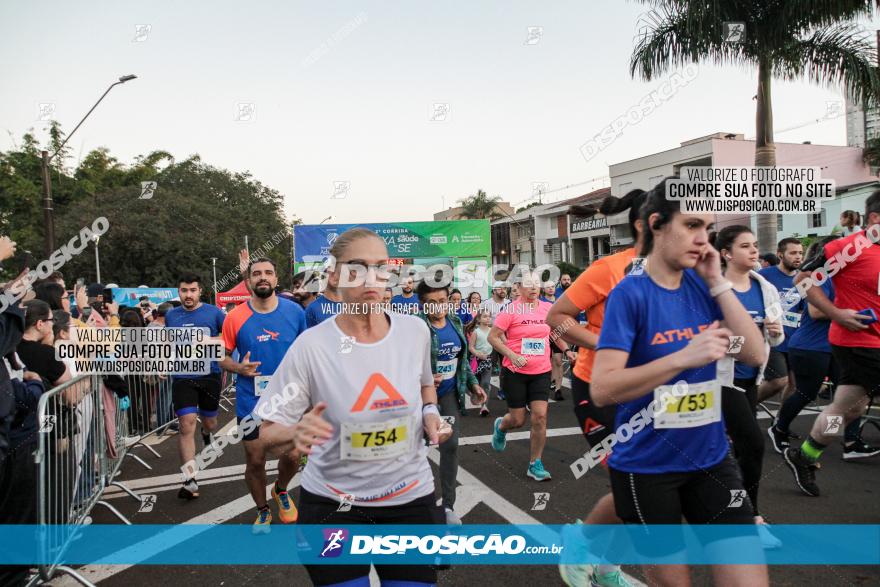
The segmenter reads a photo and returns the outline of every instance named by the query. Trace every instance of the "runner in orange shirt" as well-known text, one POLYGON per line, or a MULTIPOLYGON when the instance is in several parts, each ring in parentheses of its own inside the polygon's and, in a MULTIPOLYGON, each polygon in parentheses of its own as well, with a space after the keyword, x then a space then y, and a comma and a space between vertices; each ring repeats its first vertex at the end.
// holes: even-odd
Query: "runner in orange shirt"
MULTIPOLYGON (((551 328, 551 341, 560 338, 579 347, 578 356, 572 374, 572 398, 576 417, 590 447, 598 446, 606 437, 614 432, 616 406, 596 407, 590 397, 590 385, 595 351, 604 317, 606 300, 611 291, 631 269, 639 271, 642 266, 633 263, 642 240, 642 223, 639 219, 639 211, 646 198, 646 191, 635 189, 620 198, 610 196, 601 202, 599 211, 606 216, 629 210, 629 224, 634 246, 597 260, 589 266, 553 305, 546 319, 551 328), (576 317, 582 312, 586 313, 587 325, 580 325, 576 317)), ((630 584, 623 578, 618 565, 605 565, 565 564, 560 566, 561 577, 569 586, 587 584, 586 579, 599 586, 625 586, 630 584)), ((620 524, 615 511, 613 496, 609 493, 599 500, 583 522, 587 524, 620 524)), ((584 544, 583 539, 575 541, 584 544)))

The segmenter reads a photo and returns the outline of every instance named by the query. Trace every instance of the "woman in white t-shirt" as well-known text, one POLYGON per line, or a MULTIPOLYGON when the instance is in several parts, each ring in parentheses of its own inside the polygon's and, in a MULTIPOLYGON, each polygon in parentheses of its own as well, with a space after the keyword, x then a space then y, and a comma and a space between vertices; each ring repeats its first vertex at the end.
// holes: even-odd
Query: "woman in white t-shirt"
MULTIPOLYGON (((384 311, 381 301, 390 275, 385 264, 389 256, 384 241, 373 231, 357 227, 338 236, 330 250, 331 261, 335 261, 328 283, 339 290, 342 312, 301 334, 285 355, 254 411, 262 420, 260 437, 269 448, 284 452, 296 448, 310 457, 302 476, 299 523, 339 526, 361 524, 441 524, 446 518, 435 502, 433 475, 427 457, 428 444, 435 445, 447 439, 452 429, 440 419, 430 357, 430 337, 427 325, 417 317, 384 311)), ((367 579, 370 564, 357 565, 305 565, 314 583, 322 586, 367 579)), ((382 581, 406 581, 430 584, 436 583, 436 569, 427 565, 378 565, 377 572, 382 581)), ((339 540, 328 540, 322 550, 340 548, 339 540)))

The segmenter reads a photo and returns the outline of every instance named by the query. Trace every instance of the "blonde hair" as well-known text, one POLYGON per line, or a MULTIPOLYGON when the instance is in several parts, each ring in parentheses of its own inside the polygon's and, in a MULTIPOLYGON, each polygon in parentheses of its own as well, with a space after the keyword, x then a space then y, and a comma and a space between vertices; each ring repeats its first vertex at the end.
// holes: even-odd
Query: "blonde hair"
POLYGON ((384 243, 384 241, 377 233, 370 229, 363 227, 355 227, 344 232, 337 237, 330 248, 329 253, 334 259, 338 259, 342 254, 351 244, 360 239, 370 237, 377 238, 384 243))

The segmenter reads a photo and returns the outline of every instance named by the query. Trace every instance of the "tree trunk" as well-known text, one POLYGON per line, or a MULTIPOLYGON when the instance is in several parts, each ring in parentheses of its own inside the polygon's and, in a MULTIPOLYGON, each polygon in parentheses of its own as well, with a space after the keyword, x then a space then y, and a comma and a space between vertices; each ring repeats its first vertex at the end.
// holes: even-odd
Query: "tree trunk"
MULTIPOLYGON (((776 150, 773 138, 773 127, 771 90, 772 68, 767 59, 759 59, 756 117, 756 147, 754 165, 757 166, 776 167, 776 150)), ((761 253, 775 252, 777 243, 777 215, 773 213, 757 213, 758 246, 761 253)))

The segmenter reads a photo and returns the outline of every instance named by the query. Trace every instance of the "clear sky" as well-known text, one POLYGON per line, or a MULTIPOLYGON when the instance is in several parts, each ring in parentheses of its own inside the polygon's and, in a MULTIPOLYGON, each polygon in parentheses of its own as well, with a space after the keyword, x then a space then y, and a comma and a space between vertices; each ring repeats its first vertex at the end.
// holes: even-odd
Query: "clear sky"
MULTIPOLYGON (((56 117, 69 132, 110 82, 131 72, 140 78, 114 89, 71 141, 74 158, 103 145, 125 163, 154 149, 165 149, 181 159, 197 152, 207 163, 248 172, 285 195, 286 213, 315 224, 331 214, 334 223, 423 220, 479 188, 515 203, 530 198, 534 182, 546 182, 550 190, 608 175, 608 165, 677 146, 680 142, 718 131, 754 134, 756 74, 748 69, 702 65, 697 78, 587 162, 578 148, 661 83, 630 79, 628 64, 645 5, 617 0, 466 2, 453 3, 402 1, 271 2, 189 1, 113 2, 53 1, 0 3, 0 103, 3 115, 0 149, 6 149, 31 127, 43 138, 45 123, 38 120, 39 103, 54 103, 56 117), (251 120, 236 120, 240 104, 254 104, 251 120), (350 182, 346 197, 332 199, 336 182, 350 182)), ((777 141, 845 145, 845 120, 841 116, 782 133, 778 131, 824 118, 829 102, 842 100, 839 89, 776 81, 773 96, 777 141)))

